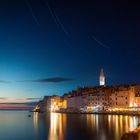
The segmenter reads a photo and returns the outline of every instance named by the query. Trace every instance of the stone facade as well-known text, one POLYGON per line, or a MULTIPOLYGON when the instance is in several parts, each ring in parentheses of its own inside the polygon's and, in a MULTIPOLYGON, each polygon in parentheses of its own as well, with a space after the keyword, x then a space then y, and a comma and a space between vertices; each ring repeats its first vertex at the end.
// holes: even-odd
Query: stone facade
POLYGON ((139 109, 140 107, 140 85, 120 85, 118 86, 111 86, 103 87, 105 86, 87 87, 81 87, 76 90, 74 90, 60 97, 60 96, 53 95, 55 96, 45 96, 43 100, 39 103, 38 108, 39 106, 41 110, 50 112, 51 111, 55 111, 74 112, 96 112, 113 111, 130 110, 139 109))

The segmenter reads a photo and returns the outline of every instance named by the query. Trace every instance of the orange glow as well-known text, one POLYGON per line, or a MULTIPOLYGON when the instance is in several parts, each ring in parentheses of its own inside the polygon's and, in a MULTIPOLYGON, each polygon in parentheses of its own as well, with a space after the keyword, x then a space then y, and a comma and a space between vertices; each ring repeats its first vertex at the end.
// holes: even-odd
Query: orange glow
POLYGON ((39 116, 38 112, 34 112, 33 115, 33 122, 35 130, 36 132, 38 129, 38 114, 39 116))
POLYGON ((64 133, 66 125, 66 116, 62 114, 55 113, 51 113, 50 116, 50 127, 48 140, 64 140, 64 133))
POLYGON ((15 104, 17 103, 13 104, 7 103, 3 103, 1 104, 0 105, 0 109, 17 109, 20 108, 18 109, 26 108, 24 109, 29 108, 33 107, 34 106, 30 106, 25 104, 15 104))
MULTIPOLYGON (((18 100, 17 98, 4 98, 4 99, 0 99, 0 103, 27 103, 27 102, 32 102, 33 100, 31 99, 29 100, 29 99, 28 100, 23 98, 23 99, 21 99, 19 98, 18 100)), ((37 102, 38 100, 36 100, 37 102)), ((35 101, 35 100, 34 100, 35 101)))

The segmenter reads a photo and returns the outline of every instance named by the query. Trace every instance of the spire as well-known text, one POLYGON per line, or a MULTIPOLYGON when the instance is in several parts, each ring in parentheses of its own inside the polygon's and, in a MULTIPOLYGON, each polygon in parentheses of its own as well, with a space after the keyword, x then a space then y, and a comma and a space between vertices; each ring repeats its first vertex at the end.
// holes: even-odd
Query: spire
POLYGON ((100 73, 99 82, 100 86, 105 86, 105 78, 103 68, 102 68, 100 73))

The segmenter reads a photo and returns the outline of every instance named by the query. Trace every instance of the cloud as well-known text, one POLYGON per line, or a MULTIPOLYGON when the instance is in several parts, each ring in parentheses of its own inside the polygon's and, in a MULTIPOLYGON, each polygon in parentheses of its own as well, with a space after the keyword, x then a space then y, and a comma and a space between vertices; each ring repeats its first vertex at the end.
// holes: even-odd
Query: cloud
POLYGON ((66 82, 71 81, 73 80, 69 78, 57 77, 53 77, 51 78, 47 78, 34 80, 30 80, 20 81, 18 82, 30 82, 43 83, 55 83, 66 82))
POLYGON ((2 105, 29 105, 34 106, 39 102, 37 101, 35 102, 31 102, 19 103, 13 102, 15 103, 11 102, 6 102, 0 103, 0 107, 2 105))
POLYGON ((0 80, 0 83, 10 83, 10 81, 0 80))
POLYGON ((26 98, 26 100, 32 100, 32 101, 36 100, 40 100, 42 98, 26 98))
POLYGON ((0 101, 1 99, 4 100, 9 99, 5 97, 0 97, 0 101))
POLYGON ((37 102, 41 99, 39 98, 18 98, 20 99, 14 98, 0 97, 0 105, 2 103, 6 103, 15 104, 13 103, 19 104, 17 103, 22 104, 24 104, 27 103, 25 104, 30 103, 37 102))
POLYGON ((37 102, 31 102, 29 103, 0 103, 0 110, 8 110, 6 109, 11 110, 32 110, 37 104, 37 102))

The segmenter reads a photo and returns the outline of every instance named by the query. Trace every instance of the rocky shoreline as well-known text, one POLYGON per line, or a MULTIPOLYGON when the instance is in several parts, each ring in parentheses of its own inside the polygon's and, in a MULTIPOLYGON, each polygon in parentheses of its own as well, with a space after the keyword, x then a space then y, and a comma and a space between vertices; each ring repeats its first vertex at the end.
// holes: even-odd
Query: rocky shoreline
POLYGON ((137 128, 136 128, 132 131, 126 133, 125 132, 121 138, 121 140, 140 140, 140 123, 137 128))

